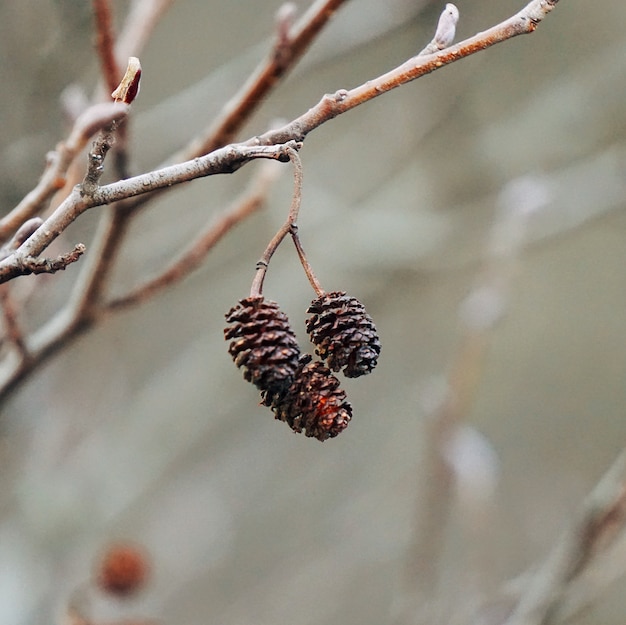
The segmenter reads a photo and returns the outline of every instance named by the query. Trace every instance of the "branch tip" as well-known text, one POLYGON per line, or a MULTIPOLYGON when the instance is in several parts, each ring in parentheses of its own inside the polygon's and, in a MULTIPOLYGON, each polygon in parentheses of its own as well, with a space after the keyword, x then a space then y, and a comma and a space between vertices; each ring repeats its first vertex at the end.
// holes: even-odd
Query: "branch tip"
POLYGON ((129 57, 126 71, 118 87, 111 93, 111 97, 117 102, 122 102, 126 104, 131 104, 137 96, 140 90, 141 66, 139 59, 133 56, 129 57))

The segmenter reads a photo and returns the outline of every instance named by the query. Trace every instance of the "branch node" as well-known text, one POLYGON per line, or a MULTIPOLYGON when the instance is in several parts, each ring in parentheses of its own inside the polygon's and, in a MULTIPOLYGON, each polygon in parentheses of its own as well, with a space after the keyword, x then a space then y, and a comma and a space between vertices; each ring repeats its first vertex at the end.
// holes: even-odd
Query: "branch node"
POLYGON ((459 18, 459 9, 453 4, 449 2, 446 6, 439 19, 435 35, 433 39, 418 55, 421 56, 433 53, 444 49, 450 46, 454 40, 456 32, 456 28, 459 18))

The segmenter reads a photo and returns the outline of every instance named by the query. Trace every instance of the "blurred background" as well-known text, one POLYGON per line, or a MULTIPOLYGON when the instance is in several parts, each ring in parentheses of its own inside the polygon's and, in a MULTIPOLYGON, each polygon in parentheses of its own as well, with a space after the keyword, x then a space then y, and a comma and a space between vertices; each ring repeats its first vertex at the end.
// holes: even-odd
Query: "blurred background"
MULTIPOLYGON (((2 406, 0 450, 0 622, 19 625, 60 619, 70 597, 90 598, 89 616, 105 621, 124 616, 143 616, 174 624, 385 624, 406 589, 407 554, 422 502, 419 490, 431 380, 447 372, 461 341, 458 308, 477 280, 506 186, 521 178, 537 180, 547 201, 529 219, 526 243, 511 276, 507 313, 493 334, 485 370, 466 421, 472 438, 467 469, 483 488, 478 522, 460 503, 452 510, 437 571, 439 593, 453 605, 497 595, 502 584, 541 560, 625 442, 626 368, 626 179, 626 4, 618 0, 563 0, 533 35, 506 42, 396 90, 327 123, 308 137, 303 148, 304 186, 299 234, 324 288, 345 291, 364 302, 380 332, 383 349, 378 369, 365 379, 344 381, 355 415, 347 431, 324 444, 295 434, 258 403, 257 393, 233 366, 223 338, 224 313, 248 292, 256 261, 287 213, 293 184, 287 166, 265 209, 232 231, 190 278, 142 306, 113 316, 47 363, 2 406), (141 543, 151 554, 153 577, 139 599, 119 605, 83 587, 103 546, 121 538, 141 543)), ((174 1, 141 57, 143 78, 130 129, 133 172, 152 169, 207 124, 265 54, 271 42, 278 0, 174 1)), ((90 3, 74 0, 26 0, 0 4, 0 210, 6 214, 37 182, 47 153, 68 132, 59 98, 70 84, 91 92, 98 78, 90 3)), ((240 135, 241 140, 262 132, 277 118, 291 119, 315 104, 324 93, 351 88, 400 64, 429 43, 444 3, 421 0, 353 0, 345 5, 288 79, 275 90, 240 135)), ((195 181, 160 198, 135 222, 117 267, 112 291, 121 293, 158 269, 247 184, 258 165, 253 163, 235 174, 195 181)), ((305 346, 304 313, 314 295, 288 243, 272 260, 264 292, 287 312, 305 346)), ((64 303, 78 270, 73 266, 61 274, 37 278, 27 311, 30 327, 37 327, 64 303)), ((460 41, 522 9, 523 0, 458 0, 460 41)), ((626 581, 621 579, 575 623, 623 624, 626 581)), ((67 231, 68 241, 89 243, 99 209, 92 210, 67 231)), ((115 2, 120 24, 127 4, 115 2)))

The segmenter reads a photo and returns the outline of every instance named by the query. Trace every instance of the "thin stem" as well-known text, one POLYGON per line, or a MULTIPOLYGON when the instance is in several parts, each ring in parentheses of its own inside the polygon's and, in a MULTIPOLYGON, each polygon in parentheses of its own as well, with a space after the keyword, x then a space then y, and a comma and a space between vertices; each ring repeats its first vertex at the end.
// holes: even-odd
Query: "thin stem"
POLYGON ((198 159, 99 187, 91 194, 82 193, 83 189, 74 189, 71 193, 45 221, 43 225, 15 252, 0 262, 0 284, 24 273, 20 270, 22 260, 28 256, 38 256, 74 221, 87 210, 96 206, 106 205, 127 197, 174 184, 220 173, 231 173, 237 170, 246 162, 259 158, 266 158, 278 160, 288 160, 287 150, 300 144, 293 142, 288 144, 273 146, 228 146, 198 159))
POLYGON ((301 160, 297 151, 294 147, 288 146, 287 153, 294 168, 294 188, 290 207, 287 219, 271 240, 257 264, 257 270, 251 286, 250 297, 262 296, 263 283, 271 259, 276 250, 287 235, 295 229, 301 203, 302 189, 302 165, 301 160))
POLYGON ((315 274, 307 258, 301 243, 297 227, 294 223, 292 227, 291 232, 292 239, 297 251, 299 259, 309 281, 317 296, 319 297, 323 296, 325 292, 315 274))

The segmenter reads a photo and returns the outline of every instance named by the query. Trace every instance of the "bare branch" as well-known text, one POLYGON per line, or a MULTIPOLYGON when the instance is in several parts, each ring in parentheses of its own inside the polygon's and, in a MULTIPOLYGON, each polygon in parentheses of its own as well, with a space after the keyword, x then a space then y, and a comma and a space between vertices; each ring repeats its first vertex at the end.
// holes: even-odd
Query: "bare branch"
POLYGON ((11 250, 16 250, 43 224, 43 220, 39 217, 34 217, 23 223, 10 241, 3 247, 1 257, 5 257, 9 254, 11 250))
POLYGON ((274 144, 289 140, 303 141, 308 133, 330 120, 350 110, 387 92, 435 71, 449 64, 519 35, 533 33, 539 24, 555 7, 559 0, 532 0, 528 5, 514 16, 495 26, 470 38, 430 55, 417 55, 396 68, 351 90, 342 89, 331 95, 325 95, 319 103, 304 114, 283 127, 250 140, 246 143, 263 144, 274 144))
POLYGON ((289 159, 289 150, 297 149, 301 146, 293 141, 285 145, 269 146, 251 146, 239 145, 227 146, 204 157, 97 188, 92 194, 86 194, 83 188, 76 188, 34 234, 14 253, 0 262, 0 283, 22 274, 21 267, 25 258, 38 256, 76 219, 89 208, 113 203, 117 200, 206 176, 235 171, 248 161, 259 158, 266 158, 285 161, 289 159))
POLYGON ((459 312, 463 333, 446 378, 437 388, 433 385, 424 393, 423 406, 426 418, 424 459, 419 472, 420 501, 416 516, 416 529, 407 559, 407 594, 411 595, 408 610, 414 610, 417 603, 425 623, 429 621, 429 611, 437 600, 436 585, 438 574, 436 567, 439 562, 449 510, 455 495, 455 485, 462 484, 462 478, 450 455, 451 444, 457 438, 469 413, 484 370, 487 354, 497 322, 501 319, 506 308, 506 297, 515 264, 523 247, 528 219, 536 210, 545 205, 547 197, 542 181, 531 178, 522 178, 511 183, 504 189, 499 199, 499 208, 486 249, 486 258, 476 286, 461 304, 459 312))
MULTIPOLYGON (((100 187, 74 189, 36 231, 14 252, 0 261, 0 284, 22 274, 29 265, 40 269, 47 262, 34 260, 78 217, 90 208, 133 198, 132 202, 123 203, 109 210, 94 250, 95 259, 76 286, 72 303, 32 337, 31 351, 34 360, 26 366, 0 369, 0 394, 12 389, 35 366, 51 355, 71 338, 92 325, 95 319, 94 312, 100 307, 99 296, 122 242, 130 217, 150 193, 201 177, 236 171, 251 159, 268 158, 286 161, 290 150, 297 149, 308 133, 333 118, 388 91, 497 43, 518 35, 533 32, 539 23, 556 5, 559 0, 532 0, 522 11, 498 25, 467 40, 430 55, 414 57, 395 69, 350 91, 340 90, 333 95, 324 96, 316 106, 286 125, 240 144, 229 145, 192 160, 100 187)), ((278 45, 285 47, 285 42, 291 40, 291 55, 271 54, 233 100, 225 108, 217 122, 201 141, 188 146, 186 154, 201 153, 229 140, 275 83, 299 57, 334 12, 346 0, 317 0, 293 29, 292 35, 286 34, 284 21, 279 24, 278 45), (283 57, 279 65, 276 57, 283 57)), ((12 219, 13 228, 8 230, 7 237, 32 215, 32 207, 41 205, 50 194, 51 183, 41 181, 34 197, 24 201, 28 207, 21 220, 12 219)), ((153 18, 170 3, 166 0, 136 0, 132 11, 148 8, 153 18)), ((124 49, 124 58, 137 50, 124 49)), ((68 169, 55 167, 51 173, 68 169)), ((100 163, 93 163, 94 174, 100 163)), ((124 47, 119 43, 117 53, 124 47)))
POLYGON ((97 190, 100 179, 104 172, 104 163, 106 156, 113 145, 115 140, 116 123, 112 122, 101 130, 99 136, 93 145, 88 156, 88 168, 80 188, 81 195, 91 196, 97 190))

